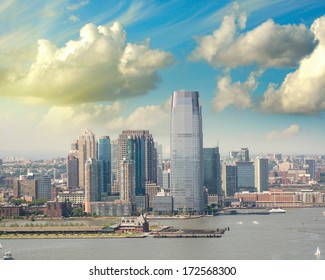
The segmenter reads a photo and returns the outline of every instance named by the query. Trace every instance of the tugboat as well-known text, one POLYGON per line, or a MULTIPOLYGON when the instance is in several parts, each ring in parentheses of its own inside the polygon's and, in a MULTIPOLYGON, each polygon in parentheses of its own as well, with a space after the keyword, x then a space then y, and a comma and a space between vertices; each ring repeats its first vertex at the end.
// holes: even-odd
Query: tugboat
POLYGON ((13 258, 10 248, 9 250, 5 250, 5 253, 3 259, 6 260, 12 260, 13 258))

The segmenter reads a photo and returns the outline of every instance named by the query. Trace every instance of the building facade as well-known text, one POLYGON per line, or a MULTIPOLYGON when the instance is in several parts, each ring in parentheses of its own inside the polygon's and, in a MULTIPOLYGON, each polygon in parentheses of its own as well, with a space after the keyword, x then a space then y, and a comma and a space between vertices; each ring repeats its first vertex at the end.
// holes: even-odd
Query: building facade
POLYGON ((82 134, 78 139, 78 153, 79 175, 79 187, 84 189, 85 185, 85 167, 86 161, 90 158, 96 159, 97 158, 96 145, 95 134, 90 131, 86 129, 85 129, 82 134))
POLYGON ((221 178, 221 169, 220 158, 219 147, 214 147, 216 148, 203 148, 203 159, 204 165, 203 163, 204 169, 203 167, 204 173, 204 185, 208 190, 208 194, 211 195, 216 195, 214 194, 222 195, 221 178))
POLYGON ((110 195, 111 195, 111 147, 110 140, 109 136, 103 136, 99 138, 98 143, 98 158, 100 166, 100 184, 101 194, 105 196, 110 195))
POLYGON ((91 202, 95 202, 100 201, 101 196, 100 179, 100 168, 99 161, 95 159, 91 158, 86 161, 85 166, 85 212, 90 213, 91 213, 91 205, 90 207, 91 202))
POLYGON ((268 191, 269 187, 268 183, 269 179, 268 160, 269 159, 258 157, 257 157, 254 162, 255 168, 255 187, 257 190, 257 192, 261 192, 268 191))
POLYGON ((174 200, 174 211, 191 212, 203 212, 203 145, 202 123, 201 108, 199 102, 199 93, 188 91, 175 91, 172 96, 171 115, 171 137, 170 142, 171 168, 171 195, 174 200))

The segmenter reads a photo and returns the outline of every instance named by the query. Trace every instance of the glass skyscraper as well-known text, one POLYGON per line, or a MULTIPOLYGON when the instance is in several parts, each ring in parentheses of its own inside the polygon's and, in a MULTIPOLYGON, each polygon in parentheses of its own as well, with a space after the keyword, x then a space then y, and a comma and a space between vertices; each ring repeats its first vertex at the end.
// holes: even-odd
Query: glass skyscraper
POLYGON ((171 194, 174 200, 174 211, 193 212, 203 212, 203 201, 203 142, 202 125, 201 108, 199 104, 199 92, 183 91, 175 91, 172 96, 171 115, 171 137, 170 141, 171 163, 171 170, 170 174, 171 184, 171 194))
POLYGON ((110 140, 109 136, 101 136, 98 142, 98 158, 100 166, 100 179, 101 193, 105 195, 110 195, 111 193, 111 147, 110 140))
POLYGON ((204 185, 208 190, 208 194, 211 195, 215 195, 217 194, 221 196, 222 195, 221 178, 221 169, 220 158, 219 147, 216 147, 212 148, 203 148, 203 159, 204 165, 203 163, 204 175, 204 185))

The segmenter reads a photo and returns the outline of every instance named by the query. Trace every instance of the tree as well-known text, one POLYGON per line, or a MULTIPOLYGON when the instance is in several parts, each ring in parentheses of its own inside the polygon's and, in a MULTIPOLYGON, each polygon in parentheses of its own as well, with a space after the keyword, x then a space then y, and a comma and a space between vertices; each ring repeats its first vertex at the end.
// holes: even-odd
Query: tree
POLYGON ((76 217, 80 217, 83 216, 83 211, 81 207, 77 207, 79 208, 74 208, 72 211, 72 215, 76 217))

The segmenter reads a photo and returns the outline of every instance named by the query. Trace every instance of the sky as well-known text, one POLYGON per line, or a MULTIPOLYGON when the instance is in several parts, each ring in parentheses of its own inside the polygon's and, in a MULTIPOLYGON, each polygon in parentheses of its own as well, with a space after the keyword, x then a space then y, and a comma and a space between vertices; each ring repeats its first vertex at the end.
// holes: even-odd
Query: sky
POLYGON ((108 135, 114 141, 123 129, 148 129, 158 143, 162 145, 165 158, 169 156, 170 120, 170 103, 172 92, 179 90, 199 91, 203 120, 204 147, 219 146, 222 155, 248 146, 251 154, 260 155, 271 153, 296 154, 324 154, 325 150, 325 2, 321 0, 290 0, 194 1, 187 0, 163 1, 121 1, 89 0, 28 1, 2 0, 0 5, 0 157, 11 155, 66 156, 70 149, 70 144, 87 128, 97 136, 108 135))

